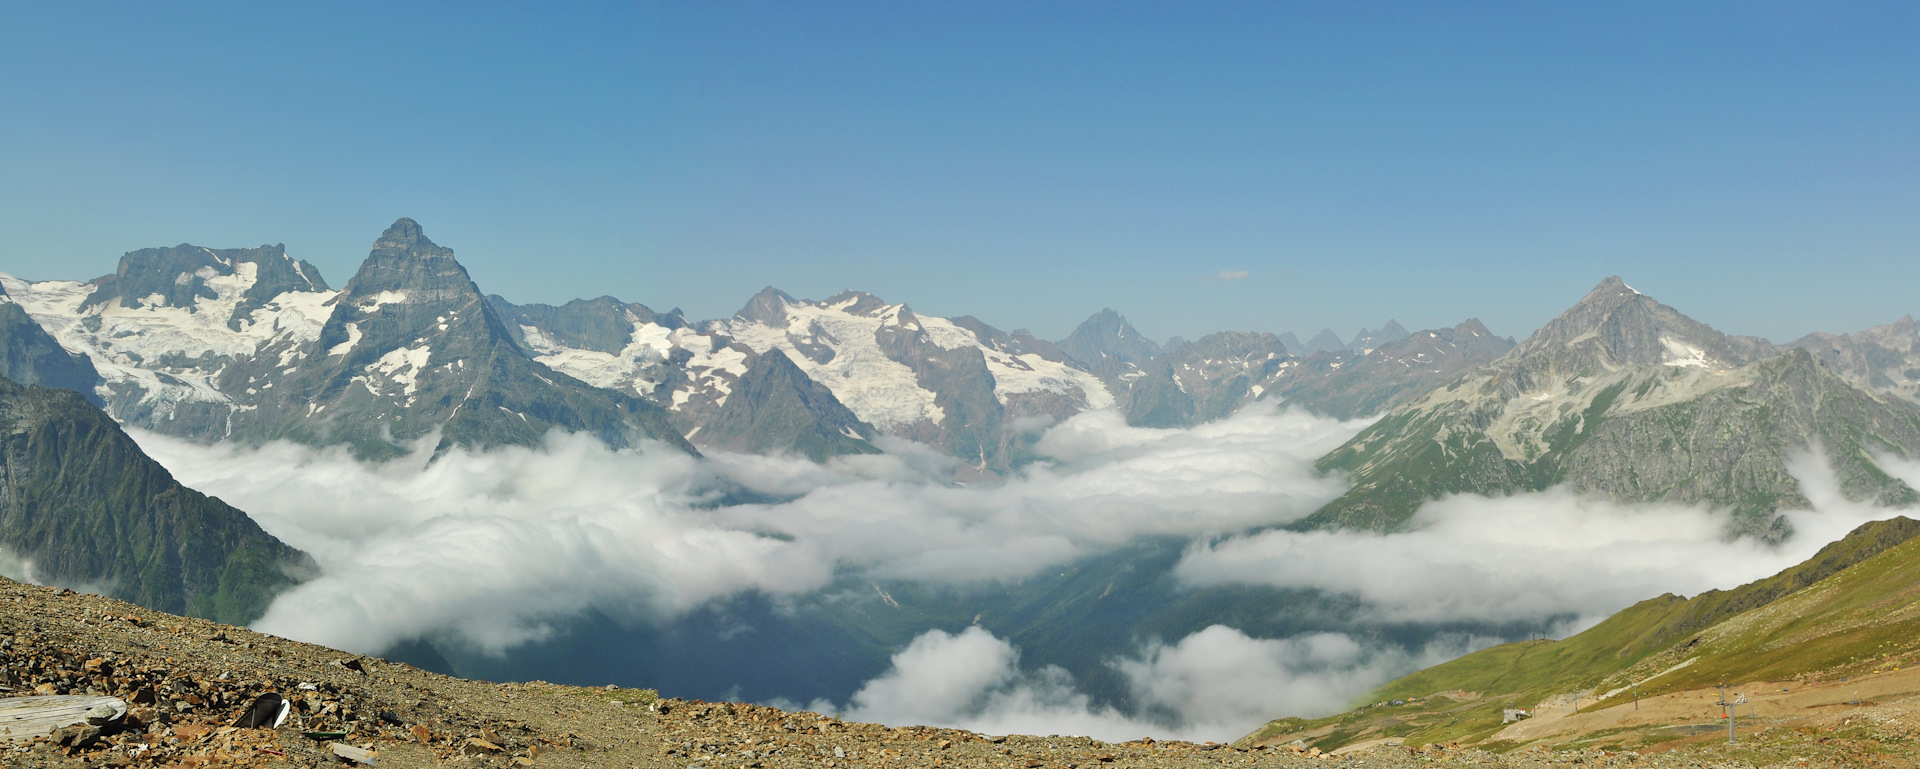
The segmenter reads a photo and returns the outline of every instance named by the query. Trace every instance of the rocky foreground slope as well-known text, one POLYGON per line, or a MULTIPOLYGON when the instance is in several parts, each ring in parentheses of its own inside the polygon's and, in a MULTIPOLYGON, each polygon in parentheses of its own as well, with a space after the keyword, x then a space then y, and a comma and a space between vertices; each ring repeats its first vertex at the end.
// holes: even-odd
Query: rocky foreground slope
POLYGON ((1901 766, 1899 755, 1912 755, 1915 700, 1858 708, 1775 735, 1761 734, 1734 751, 1700 743, 1669 753, 1534 750, 1501 755, 1446 746, 1380 746, 1336 756, 1284 746, 1253 749, 1144 740, 1113 745, 1080 737, 992 736, 932 727, 888 727, 752 705, 657 699, 652 691, 468 681, 205 621, 148 611, 117 600, 0 580, 0 697, 97 693, 122 698, 131 706, 126 720, 103 729, 84 726, 29 740, 0 743, 0 766, 24 768, 104 766, 313 767, 341 762, 334 745, 370 750, 375 765, 384 767, 509 766, 598 767, 1004 767, 1037 768, 1258 766, 1399 767, 1462 764, 1496 767, 1901 766), (271 690, 292 700, 288 719, 278 730, 230 726, 258 696, 271 690))

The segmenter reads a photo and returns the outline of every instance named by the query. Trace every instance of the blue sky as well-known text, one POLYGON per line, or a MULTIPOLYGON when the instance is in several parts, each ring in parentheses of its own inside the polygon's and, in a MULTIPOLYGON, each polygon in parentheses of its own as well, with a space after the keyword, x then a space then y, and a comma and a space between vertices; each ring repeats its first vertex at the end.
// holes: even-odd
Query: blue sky
POLYGON ((409 215, 458 254, 484 288, 524 303, 608 294, 705 318, 731 313, 764 284, 819 298, 851 286, 940 315, 964 314, 1058 338, 1099 307, 1113 306, 1154 337, 1227 329, 1342 333, 1394 317, 1415 329, 1480 317, 1499 333, 1524 336, 1610 273, 1723 330, 1787 339, 1810 330, 1849 331, 1920 311, 1920 9, 1911 3, 949 3, 687 3, 663 4, 0 4, 0 269, 29 278, 94 278, 130 249, 183 242, 222 247, 281 242, 343 284, 385 224, 409 215))

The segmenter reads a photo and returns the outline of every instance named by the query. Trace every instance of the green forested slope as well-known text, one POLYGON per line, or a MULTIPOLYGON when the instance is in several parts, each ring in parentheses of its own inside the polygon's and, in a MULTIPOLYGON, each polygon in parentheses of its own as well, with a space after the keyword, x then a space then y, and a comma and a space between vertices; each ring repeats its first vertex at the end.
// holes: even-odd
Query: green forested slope
POLYGON ((22 385, 0 378, 0 548, 29 563, 38 581, 94 587, 106 594, 159 610, 240 625, 259 617, 274 594, 296 582, 297 575, 312 568, 310 558, 266 533, 242 511, 179 484, 165 469, 144 454, 111 418, 71 390, 22 385))

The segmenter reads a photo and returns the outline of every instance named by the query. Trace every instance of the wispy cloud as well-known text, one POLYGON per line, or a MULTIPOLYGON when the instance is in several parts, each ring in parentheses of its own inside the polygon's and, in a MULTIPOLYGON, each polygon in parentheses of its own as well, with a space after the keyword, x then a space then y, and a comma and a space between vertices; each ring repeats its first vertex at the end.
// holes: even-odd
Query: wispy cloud
POLYGON ((1232 281, 1245 279, 1250 276, 1250 272, 1243 270, 1223 270, 1213 275, 1205 276, 1200 280, 1207 281, 1232 281))

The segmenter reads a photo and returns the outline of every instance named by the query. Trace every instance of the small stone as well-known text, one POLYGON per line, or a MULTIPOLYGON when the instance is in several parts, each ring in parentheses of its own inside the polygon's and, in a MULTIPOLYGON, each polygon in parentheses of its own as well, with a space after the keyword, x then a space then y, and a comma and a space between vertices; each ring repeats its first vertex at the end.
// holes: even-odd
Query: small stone
POLYGON ((92 746, 102 734, 103 730, 99 726, 85 725, 72 725, 55 731, 53 735, 54 742, 61 746, 83 749, 92 746))

